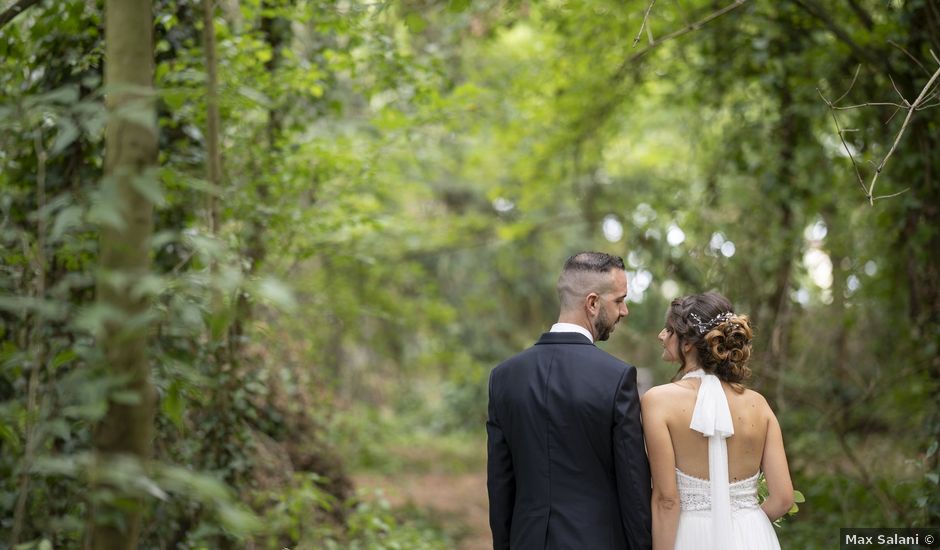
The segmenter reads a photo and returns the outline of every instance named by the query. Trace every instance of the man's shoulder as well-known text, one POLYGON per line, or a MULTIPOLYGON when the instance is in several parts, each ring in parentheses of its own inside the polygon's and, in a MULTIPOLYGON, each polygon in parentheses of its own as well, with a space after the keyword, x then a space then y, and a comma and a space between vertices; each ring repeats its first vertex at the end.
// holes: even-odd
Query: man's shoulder
POLYGON ((601 349, 595 347, 597 360, 605 363, 612 367, 624 370, 634 368, 634 366, 619 358, 601 349))
POLYGON ((540 356, 546 354, 550 355, 559 353, 559 350, 564 350, 564 354, 577 356, 579 363, 609 370, 624 371, 635 368, 630 364, 593 345, 585 339, 588 345, 580 343, 561 343, 550 345, 544 345, 544 338, 534 345, 508 358, 497 365, 492 371, 504 370, 532 363, 540 356))
POLYGON ((493 372, 510 368, 515 365, 526 364, 532 361, 539 352, 540 350, 534 345, 531 346, 500 362, 493 370, 493 372))

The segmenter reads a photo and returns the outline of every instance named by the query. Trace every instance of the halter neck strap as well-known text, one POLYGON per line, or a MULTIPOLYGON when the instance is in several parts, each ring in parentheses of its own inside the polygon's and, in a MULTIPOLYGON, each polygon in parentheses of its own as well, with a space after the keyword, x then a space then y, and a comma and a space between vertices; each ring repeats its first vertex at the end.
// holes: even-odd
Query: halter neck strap
POLYGON ((699 369, 684 375, 682 379, 698 378, 702 381, 698 393, 690 427, 708 437, 716 435, 726 438, 734 434, 733 424, 728 403, 719 379, 715 375, 706 373, 699 369))
POLYGON ((733 423, 727 398, 718 377, 698 369, 684 375, 682 379, 697 378, 701 379, 701 384, 697 395, 690 428, 701 433, 709 439, 709 478, 711 490, 711 509, 713 528, 714 548, 727 549, 734 548, 732 532, 727 449, 726 439, 734 434, 733 423))

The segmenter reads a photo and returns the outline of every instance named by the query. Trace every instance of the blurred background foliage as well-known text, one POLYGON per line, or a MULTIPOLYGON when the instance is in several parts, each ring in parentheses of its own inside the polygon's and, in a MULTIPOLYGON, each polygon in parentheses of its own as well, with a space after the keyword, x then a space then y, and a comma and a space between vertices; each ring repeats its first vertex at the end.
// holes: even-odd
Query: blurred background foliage
POLYGON ((485 548, 486 522, 389 501, 369 488, 408 475, 473 476, 482 492, 486 379, 494 364, 531 344, 555 319, 554 278, 567 255, 594 248, 622 255, 629 265, 629 315, 603 348, 640 367, 651 384, 671 378, 656 340, 669 300, 683 294, 719 289, 753 318, 758 328, 752 385, 767 396, 783 424, 795 484, 808 499, 779 532, 784 548, 832 548, 840 527, 938 525, 938 454, 940 359, 940 231, 940 127, 935 84, 906 124, 907 109, 940 65, 940 6, 932 0, 752 1, 400 0, 220 0, 212 5, 219 79, 221 182, 207 181, 207 77, 200 1, 154 0, 154 54, 159 139, 158 169, 134 183, 155 208, 150 271, 133 288, 151 297, 147 356, 158 402, 152 460, 100 464, 91 433, 114 403, 133 405, 140 398, 102 365, 99 341, 110 314, 96 299, 99 228, 115 217, 117 199, 103 178, 104 140, 104 5, 83 0, 40 1, 0 29, 0 518, 0 546, 81 548, 97 505, 143 506, 142 548, 485 548), (903 126, 904 133, 869 199, 867 187, 903 126), (206 224, 209 196, 218 204, 219 227, 206 224), (898 104, 830 110, 835 105, 898 104))

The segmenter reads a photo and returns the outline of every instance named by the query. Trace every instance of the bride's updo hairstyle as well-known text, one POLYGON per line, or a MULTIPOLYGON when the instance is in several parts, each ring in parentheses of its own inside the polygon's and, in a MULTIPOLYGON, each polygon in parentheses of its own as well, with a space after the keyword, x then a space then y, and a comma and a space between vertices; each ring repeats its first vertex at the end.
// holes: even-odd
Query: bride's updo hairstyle
POLYGON ((667 315, 666 328, 677 335, 680 364, 679 374, 684 370, 686 361, 683 348, 686 343, 692 344, 697 351, 700 365, 705 372, 716 375, 719 379, 733 385, 737 391, 743 391, 743 382, 750 377, 751 372, 747 364, 751 354, 752 331, 748 316, 734 313, 732 303, 719 293, 710 292, 705 294, 691 295, 673 300, 667 315))

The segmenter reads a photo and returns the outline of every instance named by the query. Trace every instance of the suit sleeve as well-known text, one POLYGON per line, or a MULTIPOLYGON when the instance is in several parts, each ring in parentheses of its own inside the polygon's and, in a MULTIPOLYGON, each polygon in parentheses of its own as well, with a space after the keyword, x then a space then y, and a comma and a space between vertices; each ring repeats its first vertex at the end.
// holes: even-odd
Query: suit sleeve
POLYGON ((621 518, 628 546, 632 550, 647 550, 652 547, 651 528, 651 486, 649 465, 646 453, 640 415, 639 399, 636 382, 637 370, 631 366, 625 372, 620 382, 614 405, 614 418, 613 441, 616 480, 621 512, 621 518))
POLYGON ((510 542, 510 530, 515 497, 515 480, 511 452, 503 430, 497 417, 497 408, 494 400, 493 381, 495 370, 490 376, 489 391, 488 419, 486 424, 488 444, 487 473, 487 486, 489 498, 489 515, 494 550, 508 550, 510 542))

